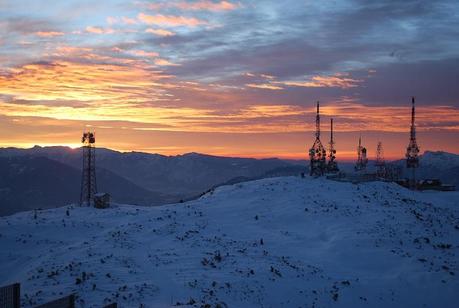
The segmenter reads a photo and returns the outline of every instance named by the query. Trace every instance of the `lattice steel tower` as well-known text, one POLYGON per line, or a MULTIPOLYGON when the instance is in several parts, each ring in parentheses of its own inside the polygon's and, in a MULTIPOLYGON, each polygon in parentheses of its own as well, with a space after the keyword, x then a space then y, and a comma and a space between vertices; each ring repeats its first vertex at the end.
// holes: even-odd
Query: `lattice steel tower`
POLYGON ((95 160, 95 132, 83 132, 82 141, 83 145, 82 149, 83 155, 82 180, 81 181, 80 205, 86 204, 84 205, 90 206, 93 202, 93 198, 97 191, 95 160))
POLYGON ((415 170, 419 165, 419 161, 418 154, 420 150, 417 144, 416 138, 415 121, 415 99, 416 98, 412 97, 412 105, 411 120, 410 139, 409 144, 407 148, 406 155, 406 165, 408 169, 412 169, 411 179, 409 180, 410 188, 415 189, 416 187, 416 175, 415 170))
POLYGON ((367 162, 368 162, 367 155, 367 149, 361 145, 361 137, 359 137, 359 144, 357 148, 358 156, 357 161, 355 166, 355 170, 357 171, 366 170, 367 162))
POLYGON ((386 168, 385 164, 384 153, 383 149, 382 142, 379 141, 377 145, 377 149, 376 153, 377 153, 376 157, 376 161, 375 164, 377 168, 377 176, 381 178, 385 178, 386 176, 386 168))
POLYGON ((335 173, 339 172, 339 169, 336 160, 336 151, 334 147, 335 144, 333 136, 333 118, 331 118, 330 121, 331 128, 330 131, 329 153, 328 156, 329 160, 327 166, 327 171, 331 173, 335 173))
POLYGON ((317 102, 316 125, 315 140, 313 146, 309 149, 310 165, 310 176, 320 176, 324 174, 326 170, 326 151, 322 144, 320 140, 320 123, 319 106, 319 102, 317 102))

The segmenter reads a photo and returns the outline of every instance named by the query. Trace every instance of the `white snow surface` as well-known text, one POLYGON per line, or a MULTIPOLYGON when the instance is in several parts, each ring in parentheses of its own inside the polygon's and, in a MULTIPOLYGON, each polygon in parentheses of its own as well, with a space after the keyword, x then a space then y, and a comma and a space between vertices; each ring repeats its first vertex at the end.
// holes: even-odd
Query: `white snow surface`
POLYGON ((71 293, 77 294, 77 307, 100 307, 114 301, 121 307, 170 307, 174 306, 243 307, 457 307, 459 298, 459 192, 412 192, 394 184, 378 182, 360 184, 340 183, 322 179, 285 177, 267 179, 221 187, 194 201, 158 207, 142 207, 119 205, 107 209, 67 206, 61 208, 39 211, 35 220, 33 211, 0 218, 0 285, 20 281, 23 307, 35 306, 71 293))
POLYGON ((459 155, 451 153, 439 151, 434 152, 432 151, 425 151, 423 155, 420 158, 421 162, 421 166, 425 165, 426 166, 434 167, 440 169, 447 169, 453 167, 459 166, 459 155))

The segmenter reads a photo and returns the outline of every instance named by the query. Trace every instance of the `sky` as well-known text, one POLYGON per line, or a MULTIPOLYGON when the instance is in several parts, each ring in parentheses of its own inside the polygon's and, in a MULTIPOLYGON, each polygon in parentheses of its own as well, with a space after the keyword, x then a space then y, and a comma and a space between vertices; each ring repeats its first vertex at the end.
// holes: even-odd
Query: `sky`
POLYGON ((172 0, 168 1, 72 0, 67 1, 27 0, 0 0, 0 147, 23 147, 55 145, 80 146, 81 134, 86 129, 95 131, 97 145, 122 151, 140 151, 170 155, 194 152, 232 156, 306 159, 314 140, 316 100, 321 104, 322 143, 328 143, 330 118, 334 118, 337 159, 353 160, 360 135, 371 159, 375 156, 377 141, 383 142, 385 158, 392 159, 403 157, 409 138, 411 96, 416 96, 418 142, 422 150, 442 150, 459 154, 459 1, 392 0, 370 1, 359 0, 313 1, 250 1, 172 0))

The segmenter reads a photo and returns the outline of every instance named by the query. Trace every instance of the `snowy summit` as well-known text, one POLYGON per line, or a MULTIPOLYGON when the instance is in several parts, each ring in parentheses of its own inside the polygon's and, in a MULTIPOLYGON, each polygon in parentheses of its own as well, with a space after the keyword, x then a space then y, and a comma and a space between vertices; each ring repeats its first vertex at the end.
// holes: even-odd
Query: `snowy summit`
POLYGON ((119 205, 104 210, 70 206, 37 212, 24 212, 0 218, 0 285, 20 281, 23 307, 31 307, 71 293, 77 294, 77 307, 100 307, 111 302, 117 302, 119 307, 170 307, 175 306, 206 307, 456 307, 459 291, 459 192, 413 192, 393 184, 378 182, 357 185, 310 178, 285 177, 268 179, 221 187, 194 201, 158 207, 142 207, 119 205))

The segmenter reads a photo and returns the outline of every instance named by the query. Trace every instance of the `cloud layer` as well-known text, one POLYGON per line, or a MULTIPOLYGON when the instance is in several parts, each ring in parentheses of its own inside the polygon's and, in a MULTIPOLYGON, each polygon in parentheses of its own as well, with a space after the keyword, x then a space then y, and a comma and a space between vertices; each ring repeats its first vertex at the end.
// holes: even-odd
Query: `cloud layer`
POLYGON ((83 126, 89 125, 103 131, 105 145, 120 149, 159 151, 173 153, 196 150, 217 154, 305 157, 314 125, 314 101, 321 100, 324 124, 333 116, 338 133, 338 151, 353 155, 355 138, 363 132, 372 142, 387 137, 386 156, 401 156, 407 140, 410 95, 417 96, 419 140, 430 148, 459 152, 459 146, 446 141, 459 131, 459 89, 456 84, 459 77, 459 27, 458 4, 454 1, 401 1, 387 0, 375 2, 341 0, 333 4, 297 1, 169 1, 121 3, 115 0, 89 4, 74 0, 44 9, 35 0, 18 2, 9 1, 0 14, 0 126, 13 134, 0 134, 0 145, 49 144, 71 144, 68 138, 77 140, 83 126), (132 140, 121 142, 108 131, 128 134, 132 140), (252 151, 246 150, 245 143, 256 145, 252 151), (57 126, 65 133, 56 134, 57 126), (190 133, 196 142, 190 144, 190 133))

